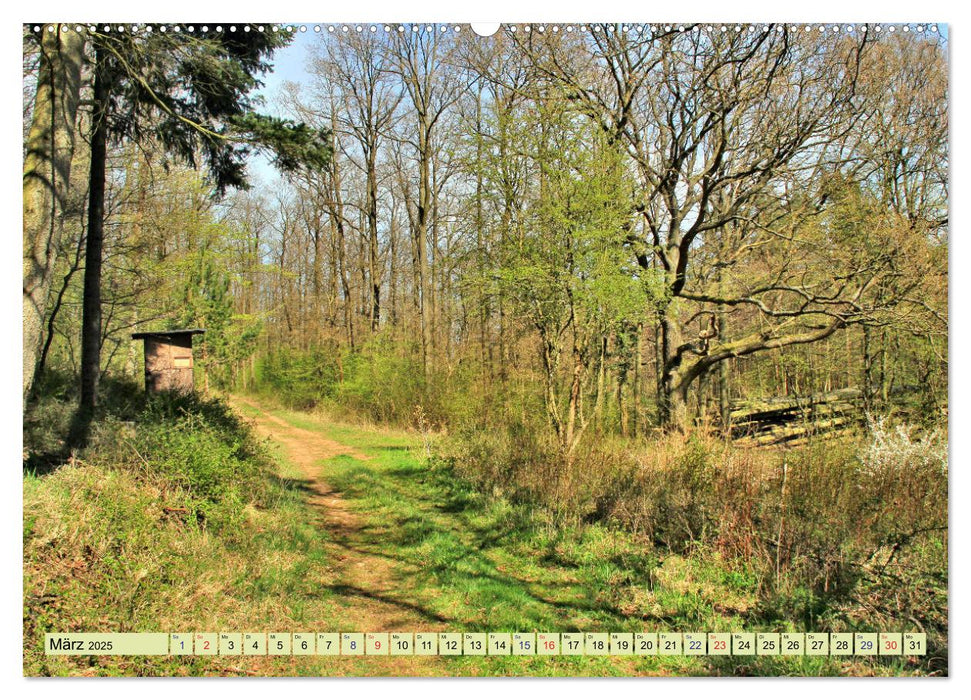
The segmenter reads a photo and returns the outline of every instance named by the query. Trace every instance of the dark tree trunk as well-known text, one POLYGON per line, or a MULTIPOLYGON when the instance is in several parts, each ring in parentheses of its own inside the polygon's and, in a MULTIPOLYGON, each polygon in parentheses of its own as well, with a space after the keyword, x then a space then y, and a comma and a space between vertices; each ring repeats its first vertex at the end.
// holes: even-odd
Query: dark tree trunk
POLYGON ((56 320, 73 277, 80 268, 82 260, 82 250, 84 246, 84 236, 78 239, 74 259, 71 266, 63 278, 61 286, 55 298, 54 303, 48 316, 46 333, 43 346, 37 366, 35 377, 41 377, 45 371, 47 360, 54 337, 56 320))
POLYGON ((100 376, 101 324, 101 277, 103 249, 107 138, 106 110, 108 98, 105 71, 105 58, 103 50, 96 51, 95 77, 93 95, 94 108, 90 166, 88 220, 85 254, 85 268, 83 294, 83 303, 80 394, 79 415, 89 422, 97 403, 98 388, 100 376))
POLYGON ((661 373, 659 405, 659 416, 661 425, 677 428, 685 428, 687 424, 686 384, 682 383, 681 358, 677 355, 682 338, 675 309, 669 303, 661 312, 660 321, 661 343, 661 373))
POLYGON ((379 238, 378 229, 376 156, 377 144, 371 144, 367 164, 367 196, 366 200, 368 235, 368 263, 371 291, 370 326, 372 333, 376 333, 380 327, 381 304, 381 272, 379 258, 379 238))

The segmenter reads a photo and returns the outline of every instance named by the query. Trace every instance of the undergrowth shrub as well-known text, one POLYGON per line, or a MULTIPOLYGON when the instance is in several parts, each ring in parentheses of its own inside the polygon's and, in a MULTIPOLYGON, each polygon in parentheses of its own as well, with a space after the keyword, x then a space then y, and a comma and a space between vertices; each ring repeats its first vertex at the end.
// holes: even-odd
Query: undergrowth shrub
POLYGON ((320 348, 305 351, 282 347, 273 352, 261 356, 257 364, 257 382, 258 390, 272 392, 277 399, 296 409, 307 409, 312 408, 322 401, 333 397, 334 391, 342 375, 341 357, 336 349, 320 348))
POLYGON ((817 620, 831 614, 833 626, 866 619, 873 629, 921 625, 945 645, 947 624, 947 450, 945 434, 882 421, 871 424, 868 431, 832 439, 817 438, 796 447, 742 448, 702 432, 664 434, 636 441, 589 439, 568 459, 558 452, 545 426, 512 424, 503 429, 457 431, 446 440, 444 450, 456 473, 484 490, 541 506, 563 528, 582 522, 604 522, 642 536, 659 549, 686 556, 716 557, 720 566, 751 571, 759 589, 763 615, 773 619, 817 620))
POLYGON ((116 632, 305 626, 325 624, 331 608, 327 592, 306 583, 327 578, 332 564, 322 550, 319 524, 311 515, 298 483, 276 473, 264 448, 224 402, 188 396, 146 396, 140 387, 107 377, 88 446, 74 455, 58 453, 77 401, 70 388, 40 398, 24 417, 25 453, 23 532, 23 621, 25 675, 163 675, 184 671, 183 662, 161 657, 62 657, 43 654, 44 634, 52 632, 116 632), (59 418, 43 426, 44 418, 59 418))
POLYGON ((98 413, 92 424, 88 444, 74 455, 64 454, 64 442, 76 404, 75 396, 70 389, 45 396, 30 407, 24 421, 25 471, 57 469, 60 464, 76 462, 105 470, 121 471, 157 486, 165 496, 164 507, 201 527, 225 529, 237 522, 247 504, 261 505, 267 497, 269 460, 261 444, 222 400, 169 393, 148 396, 136 383, 109 378, 103 383, 98 413))
POLYGON ((461 426, 508 425, 509 415, 542 413, 542 407, 523 386, 498 386, 485 368, 474 362, 460 360, 433 373, 425 374, 418 347, 401 343, 388 333, 379 333, 353 350, 336 347, 308 349, 280 348, 264 355, 258 361, 257 381, 251 390, 291 409, 304 410, 318 409, 345 422, 371 423, 402 428, 448 430, 461 426))

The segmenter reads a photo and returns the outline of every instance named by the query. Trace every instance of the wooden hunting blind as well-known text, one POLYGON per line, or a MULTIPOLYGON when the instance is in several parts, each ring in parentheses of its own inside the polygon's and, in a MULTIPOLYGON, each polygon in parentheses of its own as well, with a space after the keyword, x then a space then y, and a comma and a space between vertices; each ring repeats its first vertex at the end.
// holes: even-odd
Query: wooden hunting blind
POLYGON ((193 360, 192 339, 194 335, 204 333, 204 329, 180 329, 154 332, 141 332, 132 334, 132 340, 144 340, 145 390, 153 394, 163 391, 174 391, 186 393, 193 391, 193 360))

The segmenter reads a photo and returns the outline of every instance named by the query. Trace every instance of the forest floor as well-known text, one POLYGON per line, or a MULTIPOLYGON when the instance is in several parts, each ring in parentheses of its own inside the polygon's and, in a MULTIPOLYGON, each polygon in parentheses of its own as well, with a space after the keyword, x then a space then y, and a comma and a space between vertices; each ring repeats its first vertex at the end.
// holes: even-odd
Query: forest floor
MULTIPOLYGON (((263 407, 252 397, 234 396, 230 403, 241 413, 250 418, 257 433, 277 444, 282 450, 281 458, 299 471, 309 506, 322 533, 326 534, 324 548, 331 556, 330 580, 319 583, 339 595, 336 600, 343 631, 432 631, 445 630, 440 621, 432 620, 406 599, 392 560, 380 552, 374 537, 367 533, 371 527, 364 515, 353 510, 342 493, 325 480, 328 464, 346 459, 366 464, 374 455, 365 454, 357 447, 341 443, 327 437, 320 431, 301 427, 263 407)), ((383 673, 394 675, 438 675, 436 658, 396 656, 381 660, 383 673)))
MULTIPOLYGON (((333 616, 342 631, 469 631, 721 631, 752 629, 751 614, 758 605, 746 571, 698 566, 689 559, 673 555, 663 557, 639 539, 592 525, 568 530, 551 528, 530 510, 481 495, 430 464, 421 437, 413 433, 337 423, 315 415, 279 408, 252 397, 234 396, 230 403, 253 423, 257 432, 279 447, 278 460, 298 474, 331 560, 327 579, 316 584, 332 593, 333 616)), ((781 675, 896 674, 903 669, 818 658, 621 657, 394 657, 320 657, 300 672, 330 675, 781 675)))
MULTIPOLYGON (((605 604, 612 580, 629 579, 610 559, 632 555, 606 541, 589 541, 590 555, 581 554, 582 543, 562 543, 560 555, 536 549, 536 538, 526 535, 533 527, 528 514, 504 504, 481 504, 473 492, 463 491, 427 466, 421 439, 412 433, 334 423, 308 414, 265 405, 254 397, 234 396, 229 403, 252 423, 257 433, 278 448, 276 458, 290 478, 299 478, 331 563, 318 587, 332 594, 332 619, 339 620, 340 631, 462 631, 566 631, 618 629, 615 611, 605 604), (593 566, 581 566, 576 557, 588 558, 593 566)), ((317 657, 313 672, 329 675, 661 675, 706 673, 698 659, 658 659, 575 657, 392 657, 317 657)))
MULTIPOLYGON (((805 631, 804 623, 765 604, 760 577, 744 560, 726 560, 714 551, 673 553, 635 534, 602 523, 556 524, 542 509, 475 489, 434 454, 434 436, 339 421, 336 417, 284 409, 268 398, 230 396, 231 409, 250 423, 266 449, 259 448, 260 482, 234 506, 230 492, 206 512, 238 514, 211 527, 194 526, 183 514, 197 507, 170 471, 192 455, 196 485, 209 477, 238 482, 239 472, 207 472, 212 464, 245 466, 235 447, 250 439, 239 426, 225 428, 218 444, 208 428, 220 415, 215 406, 197 406, 174 424, 183 432, 158 445, 145 437, 137 445, 155 445, 151 466, 123 433, 86 458, 44 474, 24 473, 24 674, 38 676, 93 675, 150 676, 453 676, 916 675, 920 670, 906 660, 892 657, 546 656, 267 656, 71 657, 43 654, 44 632, 98 631, 227 632, 472 632, 805 631)), ((136 415, 150 436, 160 418, 150 411, 136 415)), ((102 430, 128 430, 109 421, 102 430)))

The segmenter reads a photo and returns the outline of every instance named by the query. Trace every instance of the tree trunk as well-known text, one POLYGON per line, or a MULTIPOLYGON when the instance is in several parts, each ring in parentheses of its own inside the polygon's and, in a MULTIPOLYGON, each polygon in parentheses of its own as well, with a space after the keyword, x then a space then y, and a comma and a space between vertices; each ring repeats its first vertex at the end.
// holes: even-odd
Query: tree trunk
POLYGON ((381 302, 381 274, 379 260, 378 224, 377 201, 377 191, 376 156, 377 144, 372 144, 368 152, 367 169, 367 196, 366 200, 367 214, 369 265, 369 272, 371 287, 370 325, 372 333, 377 332, 380 324, 381 302))
MULTIPOLYGON (((483 235, 484 222, 482 170, 478 166, 475 170, 475 209, 474 220, 476 243, 476 275, 485 275, 485 249, 483 235)), ((478 335, 480 370, 488 367, 488 371, 483 371, 483 375, 491 380, 492 368, 487 349, 486 336, 486 328, 489 314, 487 306, 487 296, 484 290, 484 285, 480 285, 477 297, 478 313, 478 335)), ((480 136, 476 137, 476 163, 481 163, 483 155, 482 120, 482 85, 478 82, 476 93, 476 134, 480 136)))
POLYGON ((669 303, 662 311, 660 320, 661 342, 661 393, 659 400, 660 424, 676 428, 683 428, 687 426, 688 410, 685 392, 688 386, 682 386, 680 362, 676 356, 682 337, 673 304, 669 303))
POLYGON ((606 366, 608 339, 607 335, 602 335, 599 340, 598 365, 596 393, 594 404, 594 417, 596 428, 601 430, 604 428, 603 421, 603 409, 605 400, 606 366))
POLYGON ((636 329, 636 344, 632 396, 633 411, 632 434, 635 438, 638 436, 640 429, 640 419, 642 408, 643 356, 643 322, 639 322, 636 329))
POLYGON ((40 64, 33 116, 27 139, 23 178, 23 394, 25 401, 33 383, 52 278, 61 231, 75 141, 75 128, 80 91, 80 76, 83 59, 83 34, 68 30, 61 33, 61 25, 54 25, 54 32, 45 31, 41 41, 40 64))
MULTIPOLYGON (((728 360, 718 363, 718 377, 719 425, 723 435, 729 436, 730 432, 730 381, 728 360)), ((716 338, 719 344, 727 343, 727 310, 725 304, 718 304, 715 318, 716 328, 716 338)), ((716 279, 719 294, 724 296, 725 292, 722 275, 722 269, 718 268, 716 272, 716 279)))
POLYGON ((863 402, 864 411, 868 413, 873 410, 873 405, 876 392, 874 376, 874 355, 872 351, 872 333, 871 329, 867 324, 863 324, 862 328, 863 344, 862 342, 863 365, 862 380, 863 402))
POLYGON ((719 362, 718 376, 719 380, 718 385, 720 426, 724 434, 729 434, 730 428, 730 382, 728 361, 719 362))
POLYGON ((544 370, 545 389, 544 396, 546 404, 547 415, 559 439, 563 442, 563 426, 560 418, 559 409, 556 393, 556 374, 558 367, 559 355, 554 343, 541 328, 540 332, 543 346, 542 358, 544 370))
POLYGON ((627 403, 625 399, 625 389, 628 377, 626 369, 621 369, 618 373, 616 385, 616 400, 618 408, 619 424, 622 437, 627 437, 630 435, 629 424, 629 415, 627 403))
POLYGON ((55 331, 55 323, 70 285, 71 281, 81 266, 84 243, 84 236, 80 236, 77 243, 74 259, 69 269, 63 278, 61 286, 55 298, 54 303, 48 316, 47 327, 42 350, 36 366, 36 377, 42 376, 45 369, 48 356, 53 342, 55 331))
POLYGON ((573 329, 572 354, 572 366, 570 387, 564 436, 564 451, 568 466, 572 465, 575 450, 588 423, 583 413, 583 380, 586 367, 586 362, 581 345, 576 338, 576 329, 573 329))
POLYGON ((93 95, 93 126, 91 138, 91 153, 87 236, 86 240, 81 349, 81 371, 79 415, 89 421, 96 406, 100 372, 101 330, 101 275, 103 248, 107 139, 106 109, 108 95, 105 72, 105 54, 100 48, 96 53, 95 76, 93 95))
MULTIPOLYGON (((342 185, 340 165, 337 156, 338 150, 336 140, 332 142, 334 156, 331 161, 331 176, 330 180, 331 194, 331 202, 329 209, 335 236, 335 243, 341 288, 343 295, 343 305, 344 327, 349 349, 352 353, 355 348, 354 330, 351 303, 351 292, 346 259, 346 238, 344 226, 344 208, 342 196, 342 185)), ((337 132, 336 111, 331 107, 331 127, 332 139, 337 132)))
POLYGON ((430 177, 430 159, 431 155, 426 126, 422 122, 419 129, 419 147, 418 151, 419 165, 418 200, 416 230, 414 234, 414 242, 417 259, 418 288, 416 294, 419 302, 418 309, 421 337, 422 360, 425 378, 428 379, 430 372, 430 357, 432 345, 429 302, 430 298, 429 289, 430 283, 429 276, 428 249, 429 223, 432 195, 430 177))
POLYGON ((398 321, 398 296, 397 287, 398 281, 397 277, 398 273, 396 256, 398 255, 398 237, 397 220, 395 215, 396 208, 392 200, 391 213, 388 232, 389 242, 389 318, 392 329, 397 329, 398 321))
POLYGON ((887 370, 887 332, 885 328, 881 334, 880 365, 880 371, 879 380, 881 400, 885 405, 889 397, 889 376, 887 370))
POLYGON ((578 423, 582 384, 582 362, 578 350, 574 347, 573 354, 573 364, 567 412, 567 417, 564 435, 564 446, 567 457, 571 456, 579 440, 579 432, 582 432, 582 420, 579 421, 581 425, 578 430, 578 423))

